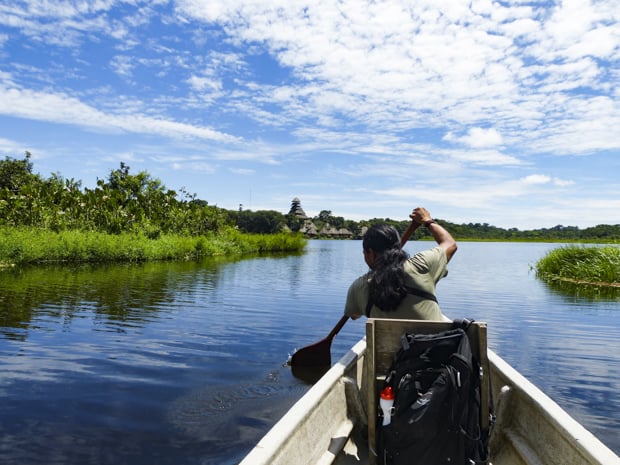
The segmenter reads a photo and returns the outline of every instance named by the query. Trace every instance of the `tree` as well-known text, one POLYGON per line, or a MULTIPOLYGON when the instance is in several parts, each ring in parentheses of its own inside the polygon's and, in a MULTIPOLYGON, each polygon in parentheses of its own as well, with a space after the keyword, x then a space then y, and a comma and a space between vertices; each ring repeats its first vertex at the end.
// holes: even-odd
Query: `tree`
POLYGON ((319 214, 317 218, 320 221, 324 223, 325 223, 329 222, 331 217, 332 217, 332 211, 330 210, 322 210, 319 214))
POLYGON ((285 216, 279 212, 272 210, 260 210, 256 212, 245 210, 238 213, 237 227, 244 232, 266 234, 280 232, 286 223, 285 216))
POLYGON ((30 152, 26 151, 24 160, 18 160, 7 157, 2 161, 0 161, 0 189, 5 189, 14 193, 18 192, 22 186, 31 183, 36 176, 32 174, 33 164, 30 160, 31 156, 30 152))

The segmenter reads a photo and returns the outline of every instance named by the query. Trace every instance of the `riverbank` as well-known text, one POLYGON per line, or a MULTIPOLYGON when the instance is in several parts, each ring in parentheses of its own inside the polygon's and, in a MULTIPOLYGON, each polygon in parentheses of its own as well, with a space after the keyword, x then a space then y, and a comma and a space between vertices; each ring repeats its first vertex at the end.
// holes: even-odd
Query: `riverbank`
POLYGON ((187 236, 172 234, 163 234, 154 239, 136 233, 108 234, 98 232, 70 231, 55 232, 43 229, 23 228, 0 228, 0 267, 30 264, 58 262, 75 263, 94 262, 136 262, 162 260, 191 260, 203 257, 216 256, 233 256, 271 252, 298 252, 303 250, 307 240, 296 234, 285 233, 277 234, 246 234, 230 229, 220 233, 203 236, 187 236))
POLYGON ((620 248, 615 246, 590 247, 570 245, 552 250, 536 264, 536 276, 547 281, 561 281, 579 284, 586 284, 598 286, 620 287, 620 248))

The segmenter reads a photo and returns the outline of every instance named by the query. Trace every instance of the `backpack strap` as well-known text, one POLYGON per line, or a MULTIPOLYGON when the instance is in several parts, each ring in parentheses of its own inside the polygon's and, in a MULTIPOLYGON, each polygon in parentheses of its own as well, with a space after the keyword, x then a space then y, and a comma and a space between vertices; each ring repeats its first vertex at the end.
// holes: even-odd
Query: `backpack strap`
POLYGON ((461 319, 454 319, 452 323, 452 328, 455 329, 459 328, 464 330, 466 333, 470 326, 475 320, 473 319, 463 318, 461 319))
MULTIPOLYGON (((424 299, 433 301, 439 303, 435 295, 426 291, 408 286, 404 286, 404 289, 410 294, 415 295, 424 299)), ((370 314, 373 304, 372 300, 369 297, 365 312, 366 317, 370 317, 370 314)))
POLYGON ((373 305, 372 299, 371 301, 370 297, 369 297, 367 305, 365 310, 365 314, 368 319, 370 317, 370 313, 373 305))
POLYGON ((424 299, 433 301, 437 303, 438 303, 438 301, 435 295, 431 293, 415 288, 408 286, 404 286, 405 290, 410 294, 415 295, 424 299))

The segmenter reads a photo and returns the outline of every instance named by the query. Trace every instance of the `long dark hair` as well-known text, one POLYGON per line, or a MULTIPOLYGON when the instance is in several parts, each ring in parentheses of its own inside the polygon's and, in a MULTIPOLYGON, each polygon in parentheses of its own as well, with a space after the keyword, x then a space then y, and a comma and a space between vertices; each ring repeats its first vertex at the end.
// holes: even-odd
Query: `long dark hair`
POLYGON ((376 255, 370 275, 369 286, 369 298, 371 302, 382 310, 387 312, 395 310, 405 297, 407 293, 405 289, 405 272, 402 264, 408 259, 408 254, 400 247, 400 237, 398 231, 392 226, 385 224, 378 224, 369 228, 363 238, 363 247, 365 251, 372 249, 376 255))

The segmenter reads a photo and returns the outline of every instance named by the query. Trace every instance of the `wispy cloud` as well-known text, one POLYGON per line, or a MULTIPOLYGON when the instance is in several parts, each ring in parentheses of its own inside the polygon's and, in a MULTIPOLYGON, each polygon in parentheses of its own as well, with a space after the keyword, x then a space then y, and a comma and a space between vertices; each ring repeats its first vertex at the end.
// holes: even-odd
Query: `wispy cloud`
POLYGON ((23 143, 8 139, 4 138, 0 138, 0 153, 18 153, 23 151, 23 143))
POLYGON ((542 185, 551 184, 557 186, 569 186, 574 184, 574 181, 568 180, 564 180, 556 178, 553 178, 547 175, 539 174, 535 174, 524 177, 520 181, 525 185, 542 185))
POLYGON ((16 117, 56 123, 70 124, 103 131, 128 132, 163 135, 180 138, 189 137, 232 143, 237 141, 236 137, 205 127, 152 117, 145 114, 113 114, 104 112, 82 102, 76 98, 60 93, 49 93, 11 87, 0 86, 0 114, 9 115, 16 117))

